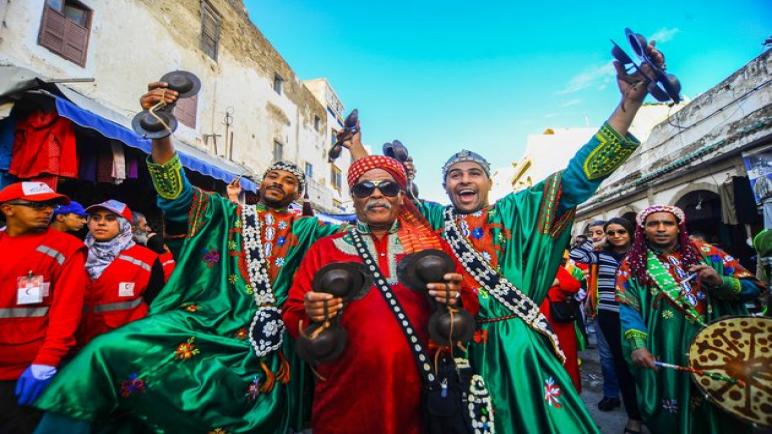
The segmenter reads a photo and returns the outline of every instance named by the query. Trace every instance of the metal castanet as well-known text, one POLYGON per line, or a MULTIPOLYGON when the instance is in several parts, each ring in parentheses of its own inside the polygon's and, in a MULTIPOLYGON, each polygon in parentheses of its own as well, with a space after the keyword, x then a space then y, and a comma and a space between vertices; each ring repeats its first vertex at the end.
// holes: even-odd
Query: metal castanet
MULTIPOLYGON (((300 358, 313 365, 333 361, 340 357, 346 347, 348 334, 345 329, 339 325, 338 319, 342 313, 342 309, 335 317, 331 317, 327 314, 325 305, 325 319, 321 322, 313 323, 305 329, 301 328, 300 335, 296 343, 296 350, 300 358)), ((364 296, 372 284, 372 280, 362 264, 351 262, 328 264, 320 269, 314 277, 312 284, 313 291, 331 294, 335 297, 340 297, 346 303, 356 300, 364 296)))
MULTIPOLYGON (((405 164, 410 157, 407 147, 402 144, 399 140, 395 139, 394 141, 384 143, 382 148, 384 155, 389 157, 394 158, 404 164, 405 164)), ((413 180, 411 176, 408 180, 407 193, 414 199, 418 199, 419 193, 418 187, 413 180)))
MULTIPOLYGON (((159 139, 167 137, 173 133, 178 127, 178 122, 173 113, 176 103, 168 104, 163 101, 159 101, 158 103, 149 109, 137 113, 132 120, 132 127, 135 132, 144 138, 149 139, 159 139)), ((178 99, 187 98, 194 96, 200 91, 201 83, 197 76, 190 72, 178 70, 167 73, 159 81, 168 83, 167 89, 178 92, 178 99)))
MULTIPOLYGON (((450 256, 443 251, 435 249, 428 249, 408 255, 399 263, 397 270, 398 279, 406 286, 414 290, 426 291, 428 283, 444 283, 443 275, 455 272, 455 265, 450 256)), ((440 345, 449 346, 472 339, 476 325, 474 318, 469 312, 462 308, 446 305, 438 305, 430 317, 428 324, 428 332, 431 339, 440 345)))
POLYGON ((623 65, 628 72, 635 70, 639 72, 645 76, 648 82, 647 86, 650 94, 656 99, 661 102, 666 102, 671 101, 675 104, 681 101, 680 93, 681 89, 681 84, 676 76, 665 72, 663 67, 658 66, 649 56, 645 49, 648 44, 646 39, 643 35, 633 32, 630 28, 625 28, 626 39, 640 61, 639 65, 617 44, 612 40, 613 47, 611 53, 614 58, 623 65), (653 75, 649 75, 643 72, 641 67, 644 63, 649 66, 653 75))
POLYGON ((342 143, 344 142, 359 131, 358 122, 358 109, 353 109, 351 113, 346 118, 344 121, 344 129, 340 138, 331 148, 328 153, 328 162, 332 163, 336 159, 340 156, 343 148, 342 143))

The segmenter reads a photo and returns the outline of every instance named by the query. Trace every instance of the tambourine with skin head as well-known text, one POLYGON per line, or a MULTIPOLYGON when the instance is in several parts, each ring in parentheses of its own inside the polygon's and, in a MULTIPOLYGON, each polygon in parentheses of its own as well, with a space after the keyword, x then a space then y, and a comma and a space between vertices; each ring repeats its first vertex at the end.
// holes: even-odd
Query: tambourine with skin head
MULTIPOLYGON (((455 272, 455 264, 447 253, 433 248, 408 255, 398 264, 397 273, 399 281, 409 288, 426 292, 428 283, 443 283, 445 274, 455 272)), ((474 318, 469 312, 460 307, 438 306, 430 317, 428 324, 428 331, 431 339, 441 345, 451 346, 458 342, 464 342, 472 339, 476 325, 474 318)))
POLYGON ((690 346, 688 355, 691 369, 698 372, 692 372, 692 379, 711 402, 723 410, 745 421, 764 427, 772 427, 772 318, 764 317, 746 317, 738 316, 721 318, 701 330, 695 337, 690 346), (702 374, 698 371, 717 374, 713 376, 702 374), (725 381, 720 378, 725 377, 736 381, 725 381))
MULTIPOLYGON (((296 350, 300 358, 311 364, 325 363, 338 359, 345 349, 347 342, 347 332, 338 324, 337 317, 329 318, 325 313, 325 321, 318 323, 314 323, 300 332, 296 345, 296 350)), ((343 299, 344 303, 359 299, 365 295, 372 284, 372 279, 362 264, 350 262, 328 264, 321 268, 314 277, 312 283, 312 288, 314 292, 328 293, 343 299)))
MULTIPOLYGON (((178 127, 178 122, 176 118, 173 114, 174 104, 159 103, 154 107, 149 110, 144 110, 138 113, 132 120, 132 127, 135 132, 144 138, 149 139, 159 139, 170 136, 178 127)), ((173 90, 178 92, 178 99, 191 97, 195 95, 200 91, 201 83, 197 76, 190 72, 177 70, 167 73, 159 80, 168 84, 167 89, 173 90)))
POLYGON ((358 132, 358 109, 354 109, 346 118, 344 121, 344 129, 342 138, 332 146, 328 153, 328 162, 332 163, 336 159, 340 156, 343 148, 342 143, 350 136, 352 136, 358 132))
POLYGON ((648 91, 654 98, 661 102, 673 101, 676 104, 681 101, 680 93, 681 89, 681 84, 675 75, 667 73, 654 62, 648 55, 646 51, 647 41, 643 35, 634 32, 630 29, 626 27, 625 31, 626 37, 633 50, 641 61, 640 65, 635 63, 631 57, 617 44, 612 40, 612 56, 624 66, 628 73, 635 69, 645 75, 648 81, 648 91), (651 69, 653 76, 644 73, 641 68, 642 64, 647 64, 651 69))

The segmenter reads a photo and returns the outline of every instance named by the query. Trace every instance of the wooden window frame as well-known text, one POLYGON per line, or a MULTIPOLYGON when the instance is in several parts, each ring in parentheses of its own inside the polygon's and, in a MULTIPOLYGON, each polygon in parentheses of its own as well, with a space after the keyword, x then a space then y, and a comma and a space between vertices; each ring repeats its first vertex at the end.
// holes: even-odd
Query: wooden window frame
POLYGON ((200 49, 210 58, 217 63, 219 52, 219 44, 222 33, 222 17, 218 11, 213 7, 209 1, 205 0, 201 0, 200 5, 201 35, 200 33, 200 49), (211 18, 216 34, 209 34, 206 30, 206 21, 211 18), (209 40, 212 42, 212 47, 207 46, 209 40), (211 47, 212 52, 209 51, 211 47))
POLYGON ((198 95, 194 95, 190 97, 177 100, 173 113, 181 123, 195 130, 197 123, 197 103, 198 95))
POLYGON ((82 67, 86 66, 88 55, 88 50, 94 11, 78 0, 62 0, 62 9, 68 5, 77 7, 86 11, 86 23, 85 27, 71 20, 64 14, 64 10, 57 10, 47 4, 49 3, 44 1, 42 11, 40 27, 38 33, 37 44, 43 47, 65 59, 82 67), (73 46, 72 39, 68 39, 68 29, 73 30, 84 32, 82 50, 78 51, 82 53, 78 59, 67 51, 68 46, 73 46), (59 20, 62 25, 61 36, 52 34, 54 29, 51 25, 51 21, 59 20), (61 44, 56 44, 50 39, 57 39, 61 40, 61 44))

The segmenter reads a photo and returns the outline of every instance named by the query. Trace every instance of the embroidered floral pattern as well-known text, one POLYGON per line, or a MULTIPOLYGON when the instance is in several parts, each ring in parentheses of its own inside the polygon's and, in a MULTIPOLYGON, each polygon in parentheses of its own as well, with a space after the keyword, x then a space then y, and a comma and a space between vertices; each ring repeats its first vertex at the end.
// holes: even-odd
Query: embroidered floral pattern
POLYGON ((208 434, 228 434, 228 432, 222 428, 218 428, 215 428, 209 431, 208 434))
POLYGON ((219 252, 215 248, 208 251, 204 250, 203 260, 210 269, 215 265, 220 262, 221 256, 219 252))
POLYGON ((278 267, 282 267, 285 263, 285 258, 283 257, 279 257, 275 259, 274 264, 278 267))
POLYGON ((198 312, 199 308, 200 307, 196 304, 188 304, 184 306, 183 305, 183 309, 188 312, 193 313, 198 312))
POLYGON ((479 227, 475 227, 477 228, 474 228, 471 234, 472 237, 479 240, 480 239, 483 237, 484 233, 483 228, 479 227))
POLYGON ((662 311, 661 315, 663 319, 671 319, 675 316, 674 315, 673 311, 667 309, 662 311))
POLYGON ((234 284, 237 282, 238 278, 236 274, 232 274, 228 276, 228 279, 229 283, 234 284))
POLYGON ((143 380, 138 378, 138 373, 131 373, 126 380, 121 381, 120 386, 120 396, 124 398, 129 398, 132 394, 144 392, 145 388, 145 384, 143 380))
POLYGON ((248 386, 246 396, 248 401, 255 401, 260 393, 260 383, 258 377, 254 375, 253 379, 248 386))
POLYGON ((239 329, 233 334, 236 339, 243 340, 247 338, 248 336, 248 329, 244 327, 243 327, 239 329))
POLYGON ((476 330, 473 336, 473 341, 478 344, 482 343, 486 343, 488 340, 488 330, 481 329, 477 329, 479 330, 476 330))
POLYGON ((196 337, 191 337, 185 342, 178 345, 175 351, 175 358, 183 361, 188 360, 197 355, 200 354, 200 351, 194 343, 196 337))
POLYGON ((671 414, 675 414, 677 413, 679 408, 677 400, 673 399, 663 399, 662 402, 662 408, 666 411, 671 414))
POLYGON ((547 403, 549 405, 556 408, 562 408, 559 400, 561 393, 560 387, 556 383, 553 377, 550 377, 545 380, 544 393, 544 399, 547 403))

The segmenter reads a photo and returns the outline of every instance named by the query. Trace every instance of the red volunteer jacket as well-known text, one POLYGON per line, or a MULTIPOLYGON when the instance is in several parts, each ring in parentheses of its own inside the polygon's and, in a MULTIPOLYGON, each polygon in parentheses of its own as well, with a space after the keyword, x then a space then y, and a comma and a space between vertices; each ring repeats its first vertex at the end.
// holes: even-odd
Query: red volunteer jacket
POLYGON ((154 263, 158 261, 158 254, 147 248, 139 245, 135 245, 123 251, 119 255, 103 272, 98 279, 92 280, 86 296, 83 321, 78 332, 78 345, 84 345, 99 335, 146 316, 148 311, 148 306, 143 296, 148 288, 154 263))
POLYGON ((57 366, 75 344, 75 335, 81 318, 84 293, 87 283, 85 268, 86 248, 80 240, 68 234, 50 228, 43 232, 11 237, 4 231, 0 231, 0 251, 2 255, 0 262, 0 380, 15 380, 31 363, 57 366))
POLYGON ((176 262, 171 252, 166 251, 158 256, 163 269, 164 279, 167 283, 176 266, 176 262))

